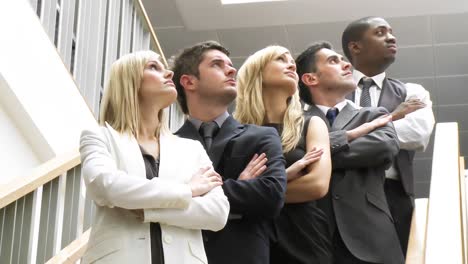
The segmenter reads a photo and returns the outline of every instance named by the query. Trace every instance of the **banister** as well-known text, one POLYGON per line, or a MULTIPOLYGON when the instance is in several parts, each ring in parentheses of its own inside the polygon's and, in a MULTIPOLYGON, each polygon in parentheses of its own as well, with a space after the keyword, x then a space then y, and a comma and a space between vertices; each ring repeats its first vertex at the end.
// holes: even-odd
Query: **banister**
POLYGON ((427 216, 428 202, 428 198, 420 198, 415 200, 415 206, 412 217, 411 226, 408 244, 408 248, 406 258, 406 264, 425 264, 425 242, 426 238, 427 216))
POLYGON ((57 254, 46 262, 46 264, 70 264, 74 263, 83 256, 85 252, 89 238, 90 232, 90 228, 79 237, 64 248, 57 254))
POLYGON ((464 237, 463 230, 461 206, 460 177, 460 161, 458 125, 454 123, 437 123, 434 144, 432 169, 431 174, 430 195, 428 207, 427 220, 425 250, 425 264, 451 263, 458 264, 464 263, 463 241, 464 237))
POLYGON ((75 150, 53 158, 35 168, 25 177, 19 177, 9 183, 0 186, 0 209, 33 191, 64 173, 80 164, 80 156, 78 150, 75 150))

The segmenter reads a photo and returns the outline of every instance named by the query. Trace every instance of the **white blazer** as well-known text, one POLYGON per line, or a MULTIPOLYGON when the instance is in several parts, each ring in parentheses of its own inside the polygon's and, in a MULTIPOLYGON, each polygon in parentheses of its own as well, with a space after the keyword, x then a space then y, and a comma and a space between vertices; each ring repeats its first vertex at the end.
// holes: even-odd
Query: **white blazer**
POLYGON ((198 141, 180 138, 169 133, 160 136, 160 160, 159 177, 147 181, 144 162, 138 143, 133 136, 120 134, 107 124, 98 130, 86 130, 81 133, 80 148, 82 164, 82 172, 87 188, 88 194, 96 204, 96 212, 86 252, 81 263, 151 263, 150 226, 149 222, 160 222, 165 264, 200 263, 207 263, 200 229, 218 231, 225 226, 229 211, 229 203, 221 187, 217 187, 203 196, 192 198, 190 187, 187 183, 198 169, 212 164, 202 146, 198 141), (135 216, 129 209, 144 209, 144 223, 135 216))

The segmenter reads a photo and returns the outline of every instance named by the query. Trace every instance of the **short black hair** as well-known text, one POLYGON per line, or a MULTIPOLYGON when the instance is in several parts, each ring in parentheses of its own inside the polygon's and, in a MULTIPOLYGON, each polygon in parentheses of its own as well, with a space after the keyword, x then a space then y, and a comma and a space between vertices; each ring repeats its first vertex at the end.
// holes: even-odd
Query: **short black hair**
POLYGON ((323 41, 317 42, 312 44, 305 50, 296 58, 296 67, 299 78, 299 92, 301 100, 308 104, 312 104, 312 97, 307 86, 302 82, 302 75, 306 73, 316 73, 317 71, 316 58, 316 54, 322 49, 333 49, 332 45, 329 42, 323 41))
POLYGON ((363 34, 370 26, 370 25, 369 21, 376 18, 380 18, 379 17, 373 16, 369 16, 367 17, 361 18, 357 20, 353 21, 347 26, 342 34, 342 45, 343 51, 345 55, 350 62, 352 62, 352 58, 351 53, 348 47, 348 44, 353 41, 358 41, 362 39, 363 35, 363 34))
POLYGON ((201 42, 196 44, 181 51, 178 55, 171 59, 172 69, 174 73, 173 78, 176 88, 178 94, 177 97, 178 102, 184 114, 188 114, 188 109, 185 91, 183 86, 180 84, 180 80, 181 76, 185 74, 189 75, 193 75, 198 78, 200 77, 199 68, 198 68, 204 57, 204 53, 210 50, 218 50, 229 56, 229 51, 219 43, 215 41, 209 41, 201 42))

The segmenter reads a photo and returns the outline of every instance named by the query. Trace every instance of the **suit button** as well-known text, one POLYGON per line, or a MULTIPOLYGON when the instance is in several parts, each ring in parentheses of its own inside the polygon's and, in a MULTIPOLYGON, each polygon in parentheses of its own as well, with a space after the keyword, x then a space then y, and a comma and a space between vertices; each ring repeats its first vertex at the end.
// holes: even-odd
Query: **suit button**
POLYGON ((341 197, 339 195, 335 195, 332 197, 336 200, 339 200, 341 197))
POLYGON ((168 235, 165 235, 164 238, 164 242, 168 244, 170 244, 172 241, 172 236, 168 235))

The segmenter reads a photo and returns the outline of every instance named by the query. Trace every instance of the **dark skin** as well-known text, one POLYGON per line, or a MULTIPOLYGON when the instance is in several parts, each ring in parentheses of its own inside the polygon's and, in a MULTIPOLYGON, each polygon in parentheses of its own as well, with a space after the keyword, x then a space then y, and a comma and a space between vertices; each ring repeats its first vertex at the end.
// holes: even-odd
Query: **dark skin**
MULTIPOLYGON (((385 71, 395 60, 397 49, 396 38, 393 34, 393 30, 389 24, 382 18, 372 18, 367 21, 369 26, 363 33, 360 40, 351 42, 347 45, 351 55, 353 67, 367 76, 375 76, 385 71)), ((426 105, 418 99, 409 99, 398 106, 391 114, 393 117, 393 121, 403 118, 408 114, 425 107, 426 105)))

